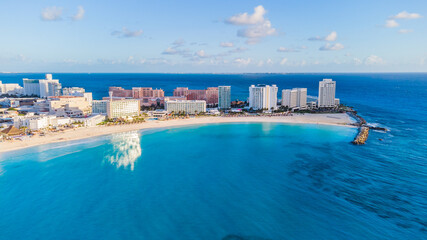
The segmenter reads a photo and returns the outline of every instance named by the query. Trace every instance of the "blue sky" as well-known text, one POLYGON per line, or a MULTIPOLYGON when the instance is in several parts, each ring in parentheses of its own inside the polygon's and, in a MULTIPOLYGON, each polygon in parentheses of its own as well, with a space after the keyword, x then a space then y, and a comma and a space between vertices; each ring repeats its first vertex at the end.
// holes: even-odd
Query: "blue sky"
POLYGON ((213 72, 359 72, 427 72, 427 0, 395 1, 391 0, 349 1, 336 0, 328 1, 307 0, 293 1, 212 0, 204 1, 146 1, 142 0, 124 1, 99 1, 1 0, 0 5, 0 71, 5 72, 213 72))

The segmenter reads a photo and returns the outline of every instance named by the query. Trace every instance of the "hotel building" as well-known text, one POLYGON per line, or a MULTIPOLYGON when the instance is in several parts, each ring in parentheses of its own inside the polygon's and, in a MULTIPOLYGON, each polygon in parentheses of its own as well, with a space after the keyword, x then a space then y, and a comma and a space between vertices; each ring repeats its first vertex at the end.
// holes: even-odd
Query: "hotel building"
POLYGON ((334 107, 335 105, 335 98, 336 82, 331 79, 323 79, 323 81, 320 81, 319 84, 318 104, 318 107, 322 108, 323 107, 334 107))
POLYGON ((307 88, 295 88, 291 89, 286 89, 282 90, 282 106, 283 106, 291 108, 298 108, 302 109, 307 107, 307 88))
POLYGON ((50 97, 48 102, 49 106, 49 113, 57 116, 70 117, 84 117, 88 116, 92 113, 92 109, 89 103, 85 97, 71 96, 59 96, 55 97, 50 97))
POLYGON ((164 91, 161 89, 153 89, 150 87, 133 87, 132 90, 132 97, 136 99, 147 98, 160 98, 164 97, 164 91))
POLYGON ((140 113, 140 101, 136 99, 130 99, 114 100, 110 99, 107 103, 107 110, 106 108, 108 118, 113 118, 127 117, 138 116, 140 113))
POLYGON ((276 85, 268 86, 270 85, 260 84, 256 85, 258 86, 252 85, 249 88, 249 107, 256 110, 265 109, 269 110, 273 109, 277 109, 277 95, 278 89, 276 85))
POLYGON ((184 112, 188 114, 193 114, 197 113, 206 112, 206 101, 202 100, 165 100, 165 110, 169 113, 173 112, 175 113, 184 112))
POLYGON ((1 80, 0 83, 0 95, 3 94, 20 95, 24 94, 24 89, 18 84, 3 84, 1 80))
POLYGON ((109 100, 93 100, 92 103, 92 113, 95 114, 107 114, 107 102, 108 104, 109 100))
POLYGON ((173 96, 178 97, 186 97, 187 100, 204 100, 209 105, 213 105, 218 104, 218 88, 216 87, 208 87, 207 89, 201 90, 193 90, 189 89, 186 87, 177 87, 173 92, 173 96))
POLYGON ((88 101, 91 106, 92 104, 93 99, 92 97, 92 93, 90 92, 85 92, 85 90, 84 88, 76 87, 70 87, 68 88, 63 88, 62 91, 63 95, 66 96, 78 96, 85 97, 86 101, 88 101))
POLYGON ((221 109, 230 109, 231 107, 231 86, 219 86, 218 89, 218 108, 221 109))
POLYGON ((164 97, 164 91, 161 89, 153 89, 150 87, 134 87, 130 90, 124 89, 121 87, 111 87, 110 86, 109 91, 113 93, 112 97, 119 97, 130 98, 139 99, 147 97, 164 97))
POLYGON ((62 86, 61 85, 57 79, 52 79, 52 74, 46 74, 46 78, 44 79, 32 79, 24 78, 23 80, 24 90, 24 94, 29 95, 35 95, 40 97, 45 98, 52 96, 60 96, 61 94, 61 90, 62 86))

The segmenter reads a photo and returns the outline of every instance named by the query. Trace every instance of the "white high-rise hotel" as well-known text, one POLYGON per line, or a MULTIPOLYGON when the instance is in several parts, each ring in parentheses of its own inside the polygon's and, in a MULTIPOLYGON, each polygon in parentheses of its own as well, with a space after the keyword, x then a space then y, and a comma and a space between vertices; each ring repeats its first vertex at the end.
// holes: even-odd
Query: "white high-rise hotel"
POLYGON ((276 85, 268 86, 270 85, 260 84, 256 85, 258 86, 252 85, 249 88, 249 107, 256 110, 263 109, 271 110, 272 109, 277 109, 277 95, 278 89, 276 85))
POLYGON ((61 94, 61 90, 62 86, 61 85, 57 79, 52 79, 52 74, 46 74, 46 78, 44 79, 31 79, 25 78, 23 79, 24 93, 27 95, 34 95, 39 96, 43 98, 46 98, 50 96, 60 96, 61 94))
POLYGON ((319 107, 332 107, 336 106, 335 102, 335 98, 336 82, 331 79, 323 79, 323 81, 320 81, 319 84, 318 106, 319 107))
POLYGON ((231 86, 219 86, 218 89, 218 108, 221 109, 230 109, 231 107, 231 86))
POLYGON ((283 89, 282 92, 282 106, 285 106, 291 108, 299 108, 301 109, 306 108, 307 104, 307 88, 294 88, 292 89, 283 89))

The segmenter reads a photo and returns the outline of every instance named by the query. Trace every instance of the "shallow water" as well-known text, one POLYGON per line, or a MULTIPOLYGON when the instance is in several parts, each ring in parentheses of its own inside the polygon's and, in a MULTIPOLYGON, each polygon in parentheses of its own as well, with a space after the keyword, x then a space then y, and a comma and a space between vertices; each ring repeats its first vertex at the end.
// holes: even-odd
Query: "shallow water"
POLYGON ((89 139, 82 142, 61 143, 31 148, 1 155, 0 198, 0 239, 7 239, 369 239, 422 239, 425 235, 425 224, 422 186, 410 181, 418 173, 409 168, 403 173, 396 163, 389 162, 378 154, 371 156, 360 150, 369 146, 357 147, 349 143, 356 133, 356 129, 343 127, 312 125, 290 125, 274 123, 240 123, 208 125, 125 133, 89 139))

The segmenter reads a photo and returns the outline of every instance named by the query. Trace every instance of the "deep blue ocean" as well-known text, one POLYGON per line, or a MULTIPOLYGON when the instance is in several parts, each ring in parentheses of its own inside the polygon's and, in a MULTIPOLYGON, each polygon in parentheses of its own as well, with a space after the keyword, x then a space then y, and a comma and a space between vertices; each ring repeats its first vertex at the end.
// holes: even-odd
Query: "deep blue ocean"
MULTIPOLYGON (((247 99, 249 85, 261 83, 278 85, 279 89, 297 87, 308 87, 308 95, 317 96, 318 81, 329 77, 337 82, 337 96, 343 103, 354 107, 370 123, 391 129, 387 133, 372 131, 366 145, 356 146, 349 143, 357 133, 356 129, 332 126, 254 123, 206 125, 125 133, 70 142, 52 144, 0 154, 0 239, 249 239, 253 240, 276 239, 427 239, 427 74, 231 74, 59 74, 53 74, 65 87, 78 86, 92 92, 95 99, 107 96, 108 86, 163 88, 169 96, 175 87, 186 86, 194 89, 222 85, 232 85, 232 99, 247 99)), ((22 83, 22 78, 43 78, 43 74, 0 74, 0 81, 22 83)))

